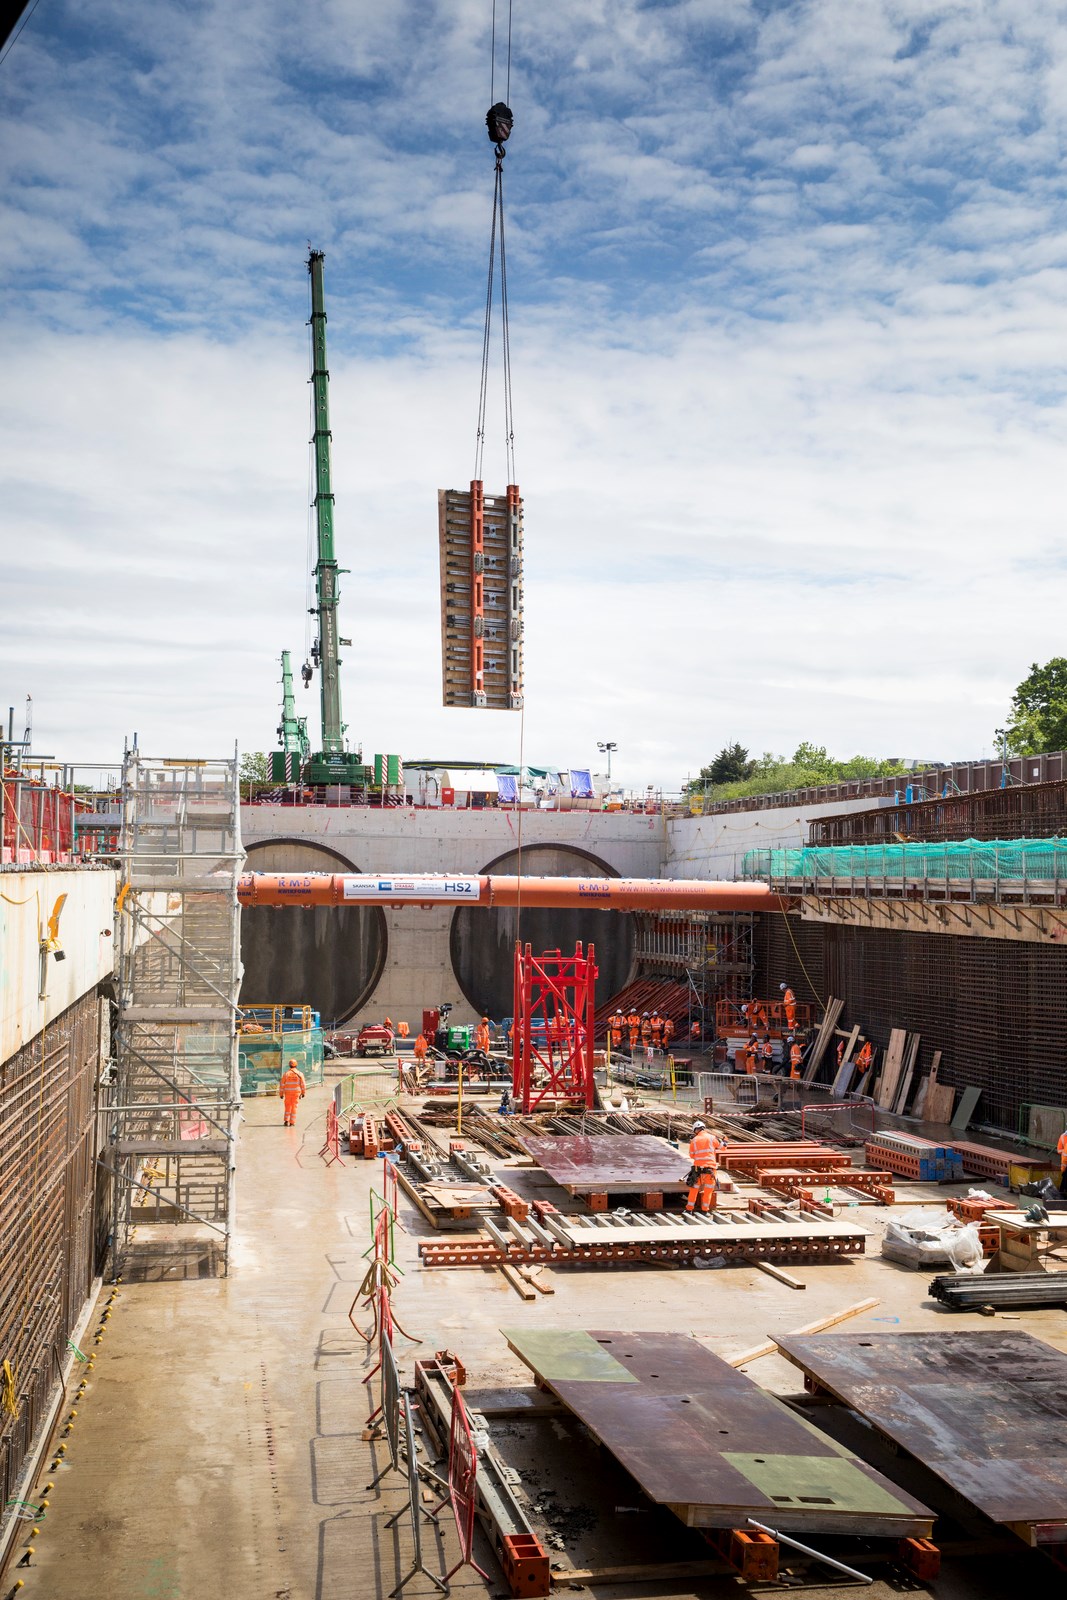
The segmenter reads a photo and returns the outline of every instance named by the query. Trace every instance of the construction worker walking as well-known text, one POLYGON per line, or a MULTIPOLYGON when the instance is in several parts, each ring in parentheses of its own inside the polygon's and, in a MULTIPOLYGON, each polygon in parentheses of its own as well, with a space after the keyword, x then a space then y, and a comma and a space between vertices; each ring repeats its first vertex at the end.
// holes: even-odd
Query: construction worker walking
POLYGON ((283 1126, 295 1126, 296 1111, 299 1100, 306 1095, 306 1079, 299 1069, 295 1058, 290 1058, 286 1071, 282 1075, 279 1081, 278 1097, 283 1099, 283 1126))
POLYGON ((692 1166, 689 1176, 690 1183, 685 1210, 690 1213, 694 1212, 699 1195, 700 1211, 705 1214, 716 1204, 717 1172, 721 1142, 717 1137, 708 1131, 705 1123, 698 1119, 694 1124, 688 1153, 692 1166))
POLYGON ((487 1054, 490 1049, 491 1038, 488 1017, 483 1016, 475 1030, 474 1037, 474 1046, 476 1050, 487 1054))
POLYGON ((796 997, 794 992, 788 984, 784 982, 780 984, 781 1000, 785 1013, 787 1027, 791 1032, 796 1026, 796 997))
POLYGON ((797 1081, 801 1076, 801 1067, 805 1053, 804 1046, 792 1036, 789 1036, 789 1078, 797 1081))

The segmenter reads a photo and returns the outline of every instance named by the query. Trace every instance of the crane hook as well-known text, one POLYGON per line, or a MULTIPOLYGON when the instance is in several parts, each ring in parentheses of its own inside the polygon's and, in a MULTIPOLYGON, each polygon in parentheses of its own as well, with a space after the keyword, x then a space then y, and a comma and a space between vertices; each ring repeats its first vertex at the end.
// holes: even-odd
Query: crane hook
POLYGON ((501 101, 493 105, 485 115, 489 140, 496 145, 498 155, 503 156, 502 146, 509 138, 513 128, 513 113, 507 105, 501 101))

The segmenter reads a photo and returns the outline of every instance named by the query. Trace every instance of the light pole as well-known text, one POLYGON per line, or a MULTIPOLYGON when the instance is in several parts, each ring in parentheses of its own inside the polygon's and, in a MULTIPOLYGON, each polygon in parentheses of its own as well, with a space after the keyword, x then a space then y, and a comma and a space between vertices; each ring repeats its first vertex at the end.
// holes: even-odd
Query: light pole
POLYGON ((617 748, 617 743, 612 741, 602 742, 598 741, 597 748, 602 753, 606 753, 607 757, 607 783, 609 797, 611 792, 611 760, 612 754, 617 748))

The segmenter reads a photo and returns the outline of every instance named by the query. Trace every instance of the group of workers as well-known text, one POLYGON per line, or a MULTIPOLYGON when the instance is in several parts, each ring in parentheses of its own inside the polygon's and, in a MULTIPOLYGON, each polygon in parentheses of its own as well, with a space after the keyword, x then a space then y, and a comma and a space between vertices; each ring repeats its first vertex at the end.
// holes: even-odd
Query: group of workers
POLYGON ((609 1017, 608 1030, 612 1050, 620 1050, 627 1041, 632 1054, 641 1044, 648 1050, 668 1050, 676 1031, 673 1018, 661 1016, 657 1009, 639 1014, 635 1010, 625 1013, 618 1009, 609 1017))
MULTIPOLYGON (((735 1070, 749 1074, 770 1073, 778 1070, 773 1042, 770 1035, 771 1023, 770 1006, 759 998, 740 1004, 739 1011, 749 1033, 746 1042, 736 1050, 734 1058, 735 1070)), ((780 986, 782 1017, 776 1016, 774 1021, 779 1024, 784 1017, 784 1026, 788 1031, 783 1034, 781 1071, 794 1080, 799 1079, 806 1049, 802 1036, 796 1031, 797 1005, 795 991, 784 981, 780 986)))

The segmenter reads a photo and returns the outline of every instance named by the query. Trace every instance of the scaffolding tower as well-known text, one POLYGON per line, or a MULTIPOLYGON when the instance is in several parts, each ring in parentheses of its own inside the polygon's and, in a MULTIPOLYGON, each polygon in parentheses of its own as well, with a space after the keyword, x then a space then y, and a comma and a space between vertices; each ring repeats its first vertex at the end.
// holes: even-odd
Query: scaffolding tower
POLYGON ((240 1108, 235 1021, 241 974, 236 883, 242 861, 237 760, 148 760, 135 749, 127 753, 123 766, 116 966, 118 1011, 115 1036, 115 1080, 101 1157, 114 1184, 114 1271, 153 1274, 165 1260, 170 1270, 226 1273, 234 1215, 236 1134, 240 1108))

